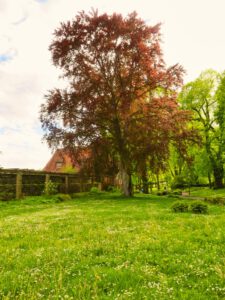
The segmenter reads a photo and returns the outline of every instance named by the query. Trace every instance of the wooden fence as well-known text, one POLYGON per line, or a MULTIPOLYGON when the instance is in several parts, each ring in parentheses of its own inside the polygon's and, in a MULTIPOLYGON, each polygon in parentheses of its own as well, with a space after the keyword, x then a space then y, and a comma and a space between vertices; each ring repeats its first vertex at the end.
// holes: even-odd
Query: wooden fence
POLYGON ((78 192, 89 191, 92 186, 100 185, 93 182, 94 181, 90 178, 81 177, 79 174, 57 173, 52 173, 40 171, 27 170, 17 169, 0 169, 0 195, 9 195, 13 198, 19 199, 23 196, 36 195, 41 195, 45 188, 45 183, 49 182, 50 180, 56 184, 59 193, 74 193, 78 192))

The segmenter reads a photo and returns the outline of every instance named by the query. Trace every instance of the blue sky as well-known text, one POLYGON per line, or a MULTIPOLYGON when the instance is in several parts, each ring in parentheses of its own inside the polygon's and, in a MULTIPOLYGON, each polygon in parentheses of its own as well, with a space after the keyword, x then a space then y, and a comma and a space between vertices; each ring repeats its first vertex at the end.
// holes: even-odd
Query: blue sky
POLYGON ((69 0, 0 0, 0 130, 0 166, 6 167, 42 169, 52 153, 42 141, 43 132, 40 126, 39 117, 40 106, 44 101, 44 95, 49 89, 64 85, 58 78, 60 74, 53 66, 48 48, 52 38, 52 34, 62 21, 67 21, 74 17, 77 12, 82 10, 89 11, 93 8, 97 8, 100 12, 118 12, 125 15, 130 12, 136 10, 140 16, 150 24, 162 23, 162 47, 166 64, 171 65, 179 62, 186 70, 185 82, 194 79, 204 70, 208 68, 213 68, 219 71, 225 70, 225 36, 224 32, 225 24, 224 12, 225 0, 156 0, 116 0, 112 1, 98 0, 85 0, 81 1, 69 0))

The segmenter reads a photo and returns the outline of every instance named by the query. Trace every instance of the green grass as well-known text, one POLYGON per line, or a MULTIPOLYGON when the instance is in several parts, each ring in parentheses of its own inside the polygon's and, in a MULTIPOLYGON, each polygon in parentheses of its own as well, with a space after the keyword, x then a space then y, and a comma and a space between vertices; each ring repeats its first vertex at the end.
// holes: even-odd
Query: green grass
POLYGON ((213 205, 209 207, 209 215, 197 215, 189 213, 171 213, 170 206, 176 199, 164 197, 140 195, 132 199, 126 199, 114 194, 103 194, 96 195, 79 195, 71 201, 56 203, 52 200, 39 197, 29 198, 19 202, 0 203, 0 299, 115 299, 180 299, 197 300, 225 299, 225 207, 213 205))
POLYGON ((221 197, 225 197, 225 188, 221 189, 215 189, 217 190, 211 189, 210 189, 207 187, 203 188, 201 187, 197 187, 195 188, 191 188, 191 196, 207 197, 216 196, 221 197))

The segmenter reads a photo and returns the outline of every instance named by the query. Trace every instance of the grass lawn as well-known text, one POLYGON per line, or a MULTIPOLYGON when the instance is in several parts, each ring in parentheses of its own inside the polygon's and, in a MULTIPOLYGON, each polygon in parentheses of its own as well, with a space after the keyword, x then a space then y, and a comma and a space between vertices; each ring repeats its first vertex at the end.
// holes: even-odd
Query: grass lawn
POLYGON ((215 189, 210 189, 207 187, 204 188, 200 187, 194 187, 196 188, 191 188, 191 196, 208 197, 216 196, 217 197, 225 197, 225 191, 224 187, 223 189, 219 189, 213 190, 215 189))
POLYGON ((164 197, 139 195, 132 199, 125 199, 115 194, 103 194, 97 195, 80 195, 70 201, 59 203, 39 197, 31 197, 22 201, 0 202, 0 299, 99 299, 162 299, 197 300, 225 299, 225 206, 210 205, 208 215, 196 215, 189 213, 172 213, 169 208, 176 199, 164 197))

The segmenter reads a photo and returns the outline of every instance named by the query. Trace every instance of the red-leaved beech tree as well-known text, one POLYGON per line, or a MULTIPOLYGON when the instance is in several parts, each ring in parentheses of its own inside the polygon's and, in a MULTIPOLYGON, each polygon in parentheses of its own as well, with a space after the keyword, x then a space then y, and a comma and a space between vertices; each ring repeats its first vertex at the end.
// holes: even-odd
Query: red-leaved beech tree
POLYGON ((180 142, 185 136, 188 113, 179 109, 176 100, 176 90, 182 83, 183 68, 177 64, 167 69, 163 60, 160 44, 160 25, 150 26, 140 19, 135 12, 130 14, 126 17, 115 13, 111 15, 105 14, 100 15, 95 11, 89 14, 82 12, 77 15, 73 21, 61 24, 54 34, 54 39, 50 46, 54 65, 62 70, 62 75, 69 85, 64 89, 53 89, 46 96, 46 103, 41 106, 41 121, 43 127, 46 131, 45 138, 51 147, 60 145, 72 153, 79 149, 90 148, 98 141, 106 141, 116 159, 122 182, 122 190, 124 195, 128 196, 132 195, 131 175, 135 168, 145 164, 146 160, 157 157, 159 161, 168 158, 170 141, 180 142))

